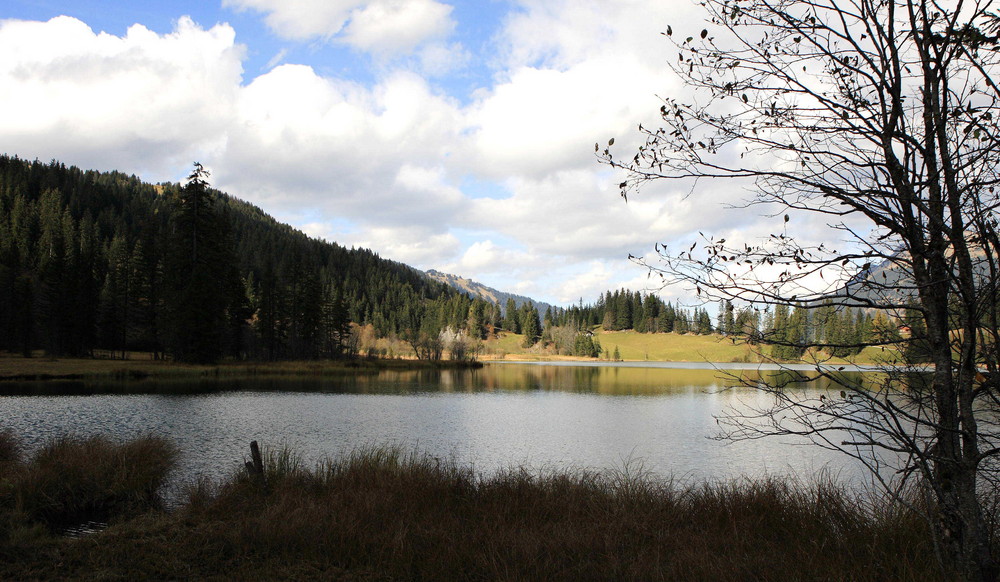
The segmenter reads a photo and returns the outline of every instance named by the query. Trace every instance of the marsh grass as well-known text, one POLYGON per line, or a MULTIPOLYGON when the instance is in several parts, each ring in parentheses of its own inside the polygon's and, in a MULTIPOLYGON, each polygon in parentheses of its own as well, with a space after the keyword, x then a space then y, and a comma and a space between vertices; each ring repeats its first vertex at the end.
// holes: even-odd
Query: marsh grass
POLYGON ((20 463, 22 452, 20 443, 15 436, 13 431, 9 429, 0 430, 0 478, 2 478, 14 469, 20 463))
POLYGON ((948 580, 937 568, 925 523, 899 506, 871 496, 857 495, 831 482, 809 485, 779 479, 745 480, 685 485, 655 478, 633 463, 613 472, 533 471, 518 466, 487 475, 450 461, 391 447, 367 447, 311 467, 287 448, 265 450, 265 484, 240 470, 221 482, 199 481, 190 487, 185 505, 171 512, 146 513, 79 540, 35 541, 35 551, 18 553, 14 561, 0 567, 0 578, 89 578, 98 574, 105 579, 474 580, 679 580, 689 581, 880 580, 948 580))
MULTIPOLYGON (((161 501, 159 492, 175 460, 176 451, 173 445, 163 438, 147 436, 122 444, 114 443, 103 437, 78 438, 66 437, 51 441, 27 461, 15 460, 4 473, 4 506, 23 520, 55 530, 90 521, 104 522, 158 507, 161 501)), ((4 441, 14 439, 7 433, 8 440, 0 436, 0 457, 4 448, 4 441)))
POLYGON ((515 467, 487 477, 449 461, 392 448, 365 448, 310 469, 287 450, 267 454, 267 491, 241 472, 212 490, 202 489, 183 513, 189 522, 222 524, 210 540, 229 555, 227 568, 239 569, 244 560, 261 560, 264 564, 295 563, 403 580, 933 580, 938 573, 922 521, 875 499, 857 497, 830 483, 810 487, 775 479, 683 486, 656 480, 635 467, 607 473, 572 471, 539 473, 515 467))

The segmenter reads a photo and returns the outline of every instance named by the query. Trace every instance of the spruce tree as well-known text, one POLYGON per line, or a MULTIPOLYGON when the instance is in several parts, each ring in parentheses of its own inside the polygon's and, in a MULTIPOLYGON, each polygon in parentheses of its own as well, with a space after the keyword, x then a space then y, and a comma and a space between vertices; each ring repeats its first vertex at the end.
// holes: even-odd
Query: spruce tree
POLYGON ((165 263, 167 331, 168 347, 176 360, 197 363, 213 363, 223 355, 223 334, 234 281, 238 281, 234 271, 235 260, 228 234, 228 225, 215 207, 215 200, 209 190, 206 178, 210 173, 196 162, 186 185, 177 195, 170 220, 171 236, 165 263))
POLYGON ((522 343, 522 347, 529 347, 538 342, 541 338, 541 324, 539 318, 539 313, 533 304, 524 304, 528 308, 525 309, 522 324, 522 331, 524 335, 524 339, 522 343))
POLYGON ((517 308, 513 298, 508 298, 505 305, 503 324, 504 329, 512 333, 521 333, 521 324, 517 308))
POLYGON ((720 331, 724 332, 726 335, 731 336, 738 334, 739 330, 736 324, 735 311, 733 304, 728 299, 724 303, 724 312, 722 316, 722 323, 720 331))

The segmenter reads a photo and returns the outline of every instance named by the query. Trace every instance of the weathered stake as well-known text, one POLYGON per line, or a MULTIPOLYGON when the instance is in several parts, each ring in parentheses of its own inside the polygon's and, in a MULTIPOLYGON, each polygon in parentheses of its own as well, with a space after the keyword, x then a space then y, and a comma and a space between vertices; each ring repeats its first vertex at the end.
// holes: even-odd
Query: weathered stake
POLYGON ((262 457, 260 451, 257 441, 253 440, 250 444, 251 456, 251 460, 244 462, 249 475, 257 480, 262 487, 266 487, 262 457))

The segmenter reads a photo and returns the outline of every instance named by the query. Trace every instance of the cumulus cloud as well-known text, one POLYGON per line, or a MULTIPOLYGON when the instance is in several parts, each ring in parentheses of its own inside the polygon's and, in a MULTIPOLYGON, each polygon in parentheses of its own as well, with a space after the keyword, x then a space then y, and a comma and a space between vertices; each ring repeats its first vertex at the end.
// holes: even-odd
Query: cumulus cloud
POLYGON ((322 210, 326 215, 356 220, 368 224, 408 225, 416 222, 443 230, 457 207, 463 203, 462 193, 449 184, 442 165, 458 134, 456 105, 449 99, 434 93, 426 82, 412 74, 398 73, 371 88, 319 76, 312 68, 300 65, 282 65, 255 80, 241 92, 235 124, 215 177, 220 186, 266 204, 290 208, 308 206, 322 210))
POLYGON ((609 249, 624 254, 618 229, 631 212, 630 208, 620 204, 612 197, 602 203, 593 196, 596 190, 592 173, 582 170, 557 173, 542 179, 512 179, 507 182, 514 195, 505 199, 482 198, 472 201, 467 219, 480 228, 494 229, 537 251, 576 257, 593 257, 595 252, 604 257, 609 249))
POLYGON ((439 265, 439 257, 453 255, 461 249, 461 242, 452 233, 441 233, 418 224, 408 226, 390 227, 377 226, 366 229, 361 236, 353 237, 350 243, 355 246, 374 249, 385 257, 404 262, 413 266, 426 269, 439 265))
POLYGON ((634 138, 637 123, 650 117, 657 109, 655 91, 670 83, 662 76, 627 58, 603 57, 576 65, 564 71, 523 67, 511 73, 509 80, 498 85, 478 102, 470 112, 470 124, 475 144, 475 167, 484 174, 497 177, 513 174, 540 176, 557 169, 573 167, 596 167, 593 144, 614 136, 634 138))
POLYGON ((452 6, 431 0, 223 0, 223 6, 241 10, 253 10, 265 13, 265 20, 270 28, 283 38, 295 40, 327 39, 342 42, 362 51, 383 55, 403 54, 431 40, 439 40, 448 36, 456 25, 451 18, 452 6))
POLYGON ((521 66, 533 66, 563 70, 579 63, 611 54, 616 57, 639 59, 652 68, 662 68, 666 53, 661 34, 669 24, 679 31, 683 22, 696 21, 699 8, 694 2, 649 2, 645 0, 516 0, 517 9, 511 11, 499 36, 500 56, 499 66, 503 69, 515 69, 521 66))
POLYGON ((350 21, 344 30, 343 39, 350 45, 367 52, 384 53, 402 53, 410 50, 427 40, 447 37, 454 28, 455 23, 450 19, 451 7, 431 0, 397 0, 382 2, 372 2, 353 11, 350 21))
POLYGON ((504 256, 511 254, 510 251, 497 246, 492 240, 476 241, 466 249, 457 265, 460 272, 487 272, 492 269, 496 268, 499 264, 509 264, 510 260, 503 260, 504 256))
MULTIPOLYGON (((657 242, 683 235, 696 221, 705 228, 727 225, 724 213, 705 213, 706 203, 697 207, 677 185, 653 185, 626 204, 616 195, 620 175, 596 163, 593 144, 615 137, 619 151, 629 155, 641 144, 637 124, 655 126, 660 102, 657 95, 671 95, 681 90, 663 62, 666 46, 659 33, 666 23, 683 17, 684 8, 637 2, 522 2, 520 10, 509 17, 498 38, 498 71, 496 84, 479 92, 476 100, 467 110, 467 133, 472 147, 459 158, 480 177, 501 181, 510 195, 502 199, 471 199, 464 217, 472 227, 496 230, 535 252, 556 254, 570 261, 624 261, 629 253, 640 254, 657 242)), ((740 192, 720 191, 710 198, 712 205, 737 200, 740 192)))
POLYGON ((329 38, 341 31, 349 19, 351 11, 365 3, 363 0, 223 0, 222 6, 239 10, 253 10, 265 13, 265 21, 274 32, 287 39, 306 40, 317 38, 329 38))
POLYGON ((470 96, 449 96, 436 78, 473 57, 450 39, 455 27, 451 6, 435 0, 225 0, 226 7, 263 13, 270 28, 287 39, 340 42, 385 60, 365 82, 338 78, 319 66, 288 63, 290 51, 279 51, 262 75, 243 80, 243 50, 228 24, 205 29, 182 17, 171 33, 160 35, 136 24, 122 37, 95 32, 79 20, 63 17, 47 22, 0 22, 0 150, 91 167, 136 171, 154 179, 180 178, 196 158, 213 170, 213 184, 316 236, 347 245, 371 247, 387 258, 476 278, 492 286, 552 301, 594 300, 601 291, 643 278, 646 272, 625 260, 627 255, 645 253, 654 243, 685 239, 692 227, 736 231, 747 214, 716 212, 719 203, 742 198, 743 192, 718 188, 699 204, 677 185, 652 185, 626 204, 617 196, 618 175, 595 162, 593 144, 613 136, 625 154, 638 146, 637 123, 656 123, 657 97, 676 89, 663 64, 666 46, 657 33, 682 9, 668 3, 523 1, 485 50, 495 56, 485 86, 470 96), (480 199, 462 184, 489 184, 496 196, 480 199))
POLYGON ((0 21, 0 99, 5 105, 0 111, 0 150, 27 157, 58 158, 66 162, 94 168, 126 168, 136 171, 168 172, 171 167, 183 167, 221 147, 225 127, 230 123, 242 72, 243 47, 235 44, 235 31, 227 25, 217 25, 206 31, 187 18, 181 18, 171 34, 159 35, 138 24, 130 27, 124 37, 94 32, 84 23, 71 17, 59 17, 46 22, 0 21))

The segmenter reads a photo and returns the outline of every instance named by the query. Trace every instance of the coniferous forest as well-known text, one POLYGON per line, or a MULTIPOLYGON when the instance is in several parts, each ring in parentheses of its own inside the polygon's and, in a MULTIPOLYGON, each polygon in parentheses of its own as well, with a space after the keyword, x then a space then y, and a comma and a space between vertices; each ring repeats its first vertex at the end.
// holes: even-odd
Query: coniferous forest
POLYGON ((368 249, 350 249, 310 237, 269 217, 261 209, 209 188, 207 173, 197 163, 187 183, 152 185, 120 172, 86 171, 55 162, 45 164, 0 156, 0 349, 29 355, 36 349, 54 355, 88 355, 103 349, 113 354, 134 350, 191 362, 209 362, 225 358, 250 359, 307 359, 350 355, 359 349, 352 327, 365 326, 378 337, 395 336, 411 344, 421 357, 441 357, 441 330, 482 337, 500 320, 500 307, 460 293, 403 264, 383 259, 368 249))
MULTIPOLYGON (((55 162, 44 163, 0 155, 0 350, 30 354, 39 349, 50 355, 78 356, 139 351, 187 362, 213 362, 224 358, 260 360, 335 358, 373 352, 374 338, 393 337, 407 343, 419 359, 440 359, 446 351, 456 358, 470 356, 470 345, 502 329, 523 335, 524 348, 542 342, 556 353, 598 357, 602 349, 591 330, 634 330, 640 333, 719 333, 774 343, 773 355, 781 360, 797 357, 808 342, 852 345, 876 332, 894 334, 897 326, 889 322, 872 322, 862 311, 780 309, 764 314, 720 304, 715 321, 706 308, 685 309, 649 294, 624 290, 604 292, 595 303, 547 310, 543 317, 531 303, 500 305, 465 294, 403 264, 387 260, 366 249, 351 249, 313 238, 273 219, 259 208, 210 188, 208 173, 197 163, 185 184, 150 184, 120 172, 86 171, 55 162)), ((844 347, 834 355, 851 355, 844 347)))

